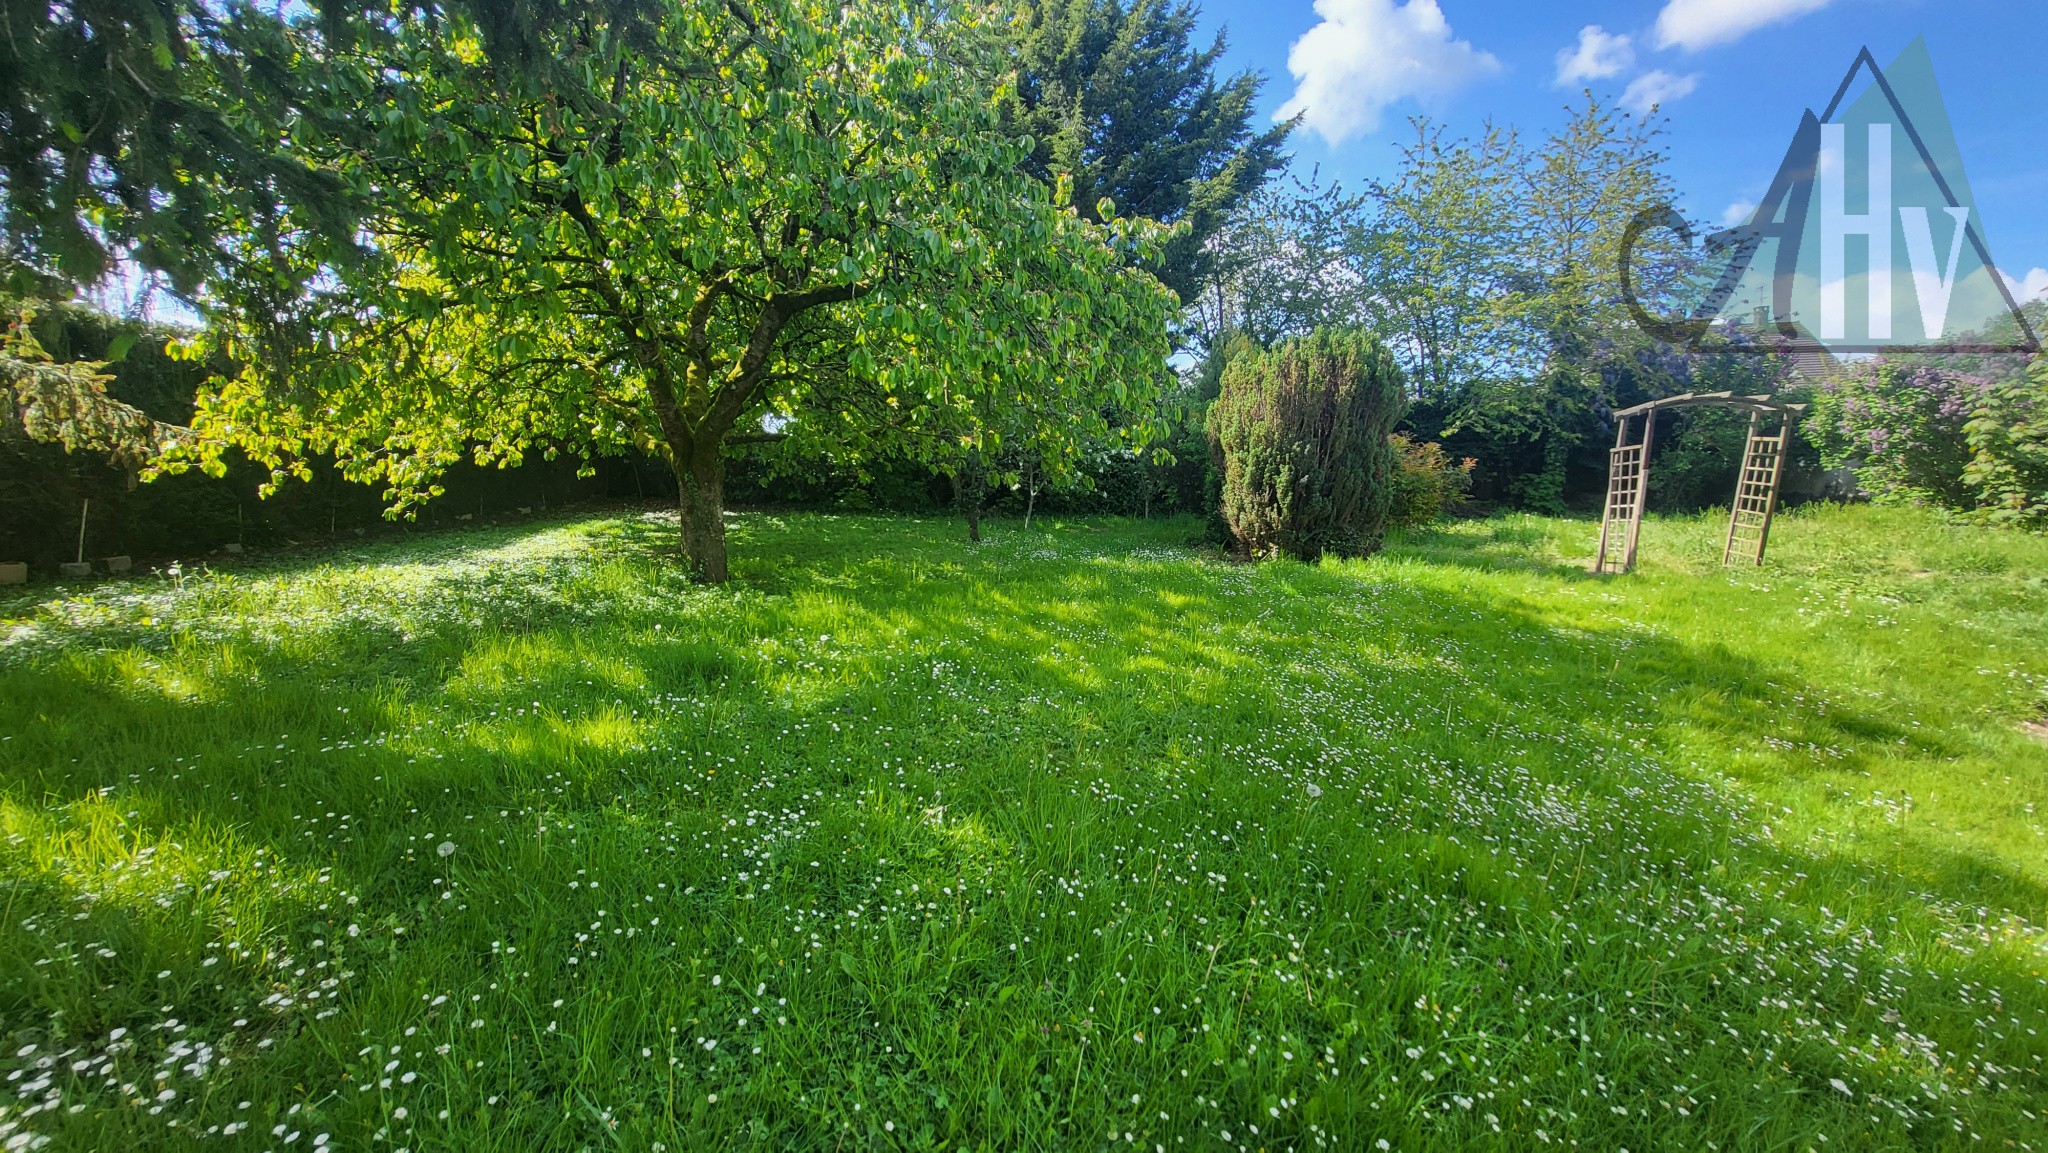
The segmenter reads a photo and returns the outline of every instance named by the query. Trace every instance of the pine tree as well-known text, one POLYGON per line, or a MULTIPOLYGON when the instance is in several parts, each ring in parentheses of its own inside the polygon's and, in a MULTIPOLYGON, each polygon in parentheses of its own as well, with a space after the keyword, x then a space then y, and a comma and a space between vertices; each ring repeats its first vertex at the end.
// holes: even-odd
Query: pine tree
POLYGON ((1221 34, 1203 51, 1191 46, 1198 11, 1192 4, 1146 0, 1042 0, 1028 8, 1015 33, 1020 75, 1009 110, 1012 125, 1034 139, 1028 170, 1045 179, 1072 174, 1074 207, 1093 220, 1100 199, 1112 200, 1116 214, 1190 225, 1186 232, 1168 245, 1156 272, 1186 303, 1194 298, 1205 262, 1205 244, 1232 211, 1285 162, 1280 151, 1293 122, 1254 132, 1251 125, 1263 77, 1246 71, 1219 82, 1215 71, 1226 44, 1221 34))

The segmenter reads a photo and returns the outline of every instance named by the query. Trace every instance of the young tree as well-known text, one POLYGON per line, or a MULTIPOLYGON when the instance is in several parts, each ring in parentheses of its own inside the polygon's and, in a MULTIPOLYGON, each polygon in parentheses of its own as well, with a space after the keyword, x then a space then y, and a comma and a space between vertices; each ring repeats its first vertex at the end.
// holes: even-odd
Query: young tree
POLYGON ((1439 405, 1459 403, 1467 386, 1483 377, 1496 377, 1523 365, 1527 356, 1511 322, 1524 224, 1520 182, 1522 158, 1514 133, 1488 125, 1478 139, 1448 138, 1442 125, 1416 118, 1414 142, 1402 147, 1402 163, 1397 178, 1372 185, 1373 220, 1347 237, 1352 260, 1372 300, 1381 333, 1406 368, 1419 399, 1439 405))
POLYGON ((400 506, 433 494, 435 476, 457 458, 510 462, 529 451, 599 454, 639 446, 662 454, 678 476, 682 553, 700 580, 725 580, 724 452, 735 440, 791 434, 946 463, 1016 397, 1075 418, 1058 427, 1086 430, 1089 413, 1155 389, 1173 297, 1137 264, 1156 254, 1156 230, 1142 222, 1085 220, 1064 207, 1070 191, 1021 174, 1024 153, 994 112, 1000 57, 979 10, 920 0, 652 0, 656 16, 621 29, 594 15, 541 33, 555 66, 527 81, 491 70, 477 24, 457 12, 429 20, 399 15, 351 43, 319 46, 315 89, 337 102, 300 144, 319 166, 364 191, 369 255, 326 281, 291 274, 291 244, 248 242, 248 271, 218 292, 216 334, 246 369, 201 396, 195 423, 208 462, 233 445, 282 475, 303 470, 307 453, 331 452, 352 478, 385 483, 400 506), (276 282, 316 286, 281 308, 268 289, 276 282))
MULTIPOLYGON (((1591 479, 1604 471, 1604 415, 1615 406, 1609 386, 1620 375, 1635 376, 1658 358, 1652 342, 1636 329, 1620 286, 1621 240, 1629 222, 1639 211, 1669 205, 1675 199, 1658 142, 1664 127, 1654 111, 1637 117, 1603 104, 1589 92, 1563 128, 1546 140, 1528 165, 1523 198, 1525 227, 1521 271, 1527 289, 1516 302, 1528 338, 1543 360, 1535 385, 1543 394, 1530 433, 1541 450, 1541 468, 1515 485, 1518 498, 1529 507, 1561 513, 1572 472, 1591 479)), ((1638 283, 1666 283, 1671 277, 1654 266, 1679 256, 1661 229, 1635 253, 1638 283)))
POLYGON ((1246 71, 1219 82, 1215 70, 1226 45, 1220 34, 1206 50, 1191 46, 1197 12, 1193 4, 1160 0, 1033 0, 1012 34, 1021 76, 1005 108, 1016 130, 1029 133, 1034 144, 1027 168, 1046 180, 1063 173, 1073 177, 1072 203, 1086 216, 1106 197, 1120 213, 1189 226, 1167 243, 1155 271, 1186 302, 1194 299, 1207 258, 1205 245, 1229 214, 1285 162, 1280 150, 1293 122, 1254 132, 1251 126, 1262 79, 1246 71))

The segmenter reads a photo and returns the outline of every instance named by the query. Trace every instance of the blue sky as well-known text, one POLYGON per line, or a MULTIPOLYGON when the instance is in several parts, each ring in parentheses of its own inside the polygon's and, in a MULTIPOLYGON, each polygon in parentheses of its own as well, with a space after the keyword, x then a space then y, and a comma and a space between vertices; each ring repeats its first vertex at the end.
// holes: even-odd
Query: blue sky
POLYGON ((1295 165, 1304 174, 1313 166, 1348 183, 1389 173, 1412 114, 1427 113, 1464 132, 1491 118, 1537 140, 1562 119, 1561 107, 1582 88, 1637 104, 1660 97, 1673 173, 1687 214, 1712 224, 1764 194, 1805 107, 1821 112, 1861 46, 1886 65, 1917 36, 1925 36, 1993 257, 2028 295, 2048 294, 2048 15, 2035 0, 1611 0, 1569 4, 1500 0, 1199 0, 1207 28, 1229 30, 1228 67, 1265 73, 1261 115, 1303 109, 1309 122, 1294 138, 1295 165))

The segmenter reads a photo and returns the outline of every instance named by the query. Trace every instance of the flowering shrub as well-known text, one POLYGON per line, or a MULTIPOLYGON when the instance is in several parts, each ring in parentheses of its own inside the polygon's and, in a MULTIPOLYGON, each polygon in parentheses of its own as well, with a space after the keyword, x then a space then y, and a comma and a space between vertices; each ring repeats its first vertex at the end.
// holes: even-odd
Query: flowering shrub
POLYGON ((1875 501, 1963 509, 1974 507, 1977 496, 1964 474, 1972 453, 1965 429, 1989 385, 1985 380, 1928 366, 1896 361, 1874 360, 1856 364, 1822 384, 1816 392, 1812 413, 1803 426, 1827 468, 1851 468, 1875 501))
POLYGON ((1973 418, 1964 426, 1972 457, 1964 472, 1964 479, 1976 495, 1979 515, 1990 522, 2033 528, 2048 528, 2048 357, 2036 356, 2025 377, 2006 380, 1984 389, 1973 418))
POLYGON ((1471 474, 1477 463, 1475 458, 1452 459, 1437 442, 1418 442, 1405 433, 1397 433, 1391 439, 1396 461, 1391 480, 1392 491, 1389 524, 1400 527, 1411 527, 1429 524, 1464 502, 1471 488, 1471 474))

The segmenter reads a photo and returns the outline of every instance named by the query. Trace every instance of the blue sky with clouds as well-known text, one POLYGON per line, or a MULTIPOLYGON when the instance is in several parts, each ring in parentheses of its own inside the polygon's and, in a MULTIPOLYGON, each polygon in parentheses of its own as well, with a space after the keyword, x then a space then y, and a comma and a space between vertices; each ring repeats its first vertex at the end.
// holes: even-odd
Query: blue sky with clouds
POLYGON ((2040 0, 1602 0, 1569 4, 1513 0, 1199 0, 1206 27, 1229 30, 1228 67, 1266 73, 1263 114, 1303 112, 1307 121, 1294 140, 1295 165, 1353 182, 1388 173, 1412 115, 1426 112, 1464 131, 1492 119, 1537 139, 1560 122, 1562 105, 1582 87, 1638 107, 1655 100, 1669 121, 1668 150, 1685 212, 1712 225, 1764 194, 1805 107, 1821 112, 1862 46, 1886 65, 1917 36, 1925 36, 1993 258, 2030 295, 2048 292, 2048 16, 2040 0))

